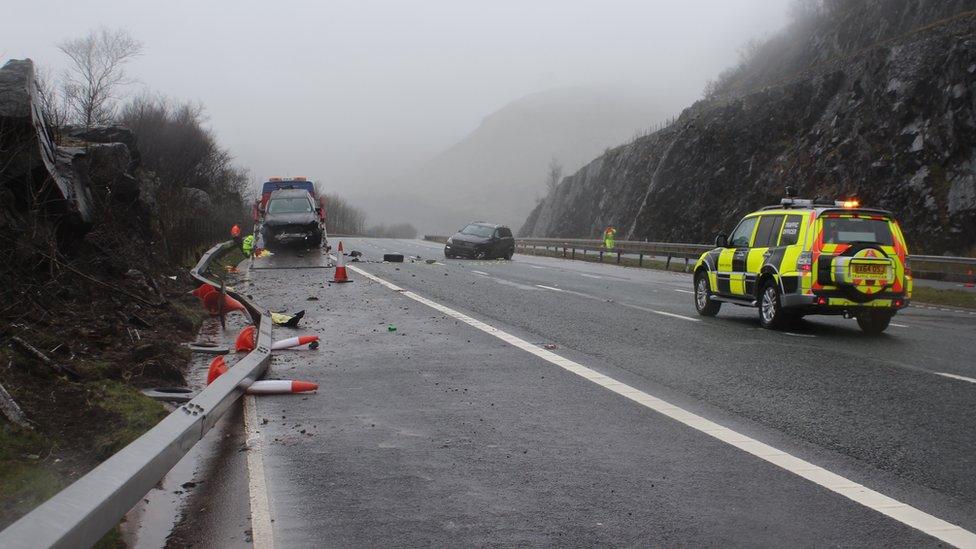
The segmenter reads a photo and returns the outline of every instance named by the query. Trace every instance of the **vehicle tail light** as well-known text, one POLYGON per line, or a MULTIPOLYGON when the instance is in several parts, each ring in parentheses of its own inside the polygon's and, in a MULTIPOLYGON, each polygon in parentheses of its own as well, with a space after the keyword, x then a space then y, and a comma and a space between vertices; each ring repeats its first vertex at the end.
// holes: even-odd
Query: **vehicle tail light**
POLYGON ((828 301, 827 302, 827 298, 820 296, 816 298, 816 305, 827 305, 828 301))
POLYGON ((904 301, 901 299, 896 299, 895 298, 894 303, 895 308, 902 308, 904 305, 904 301))
POLYGON ((908 257, 906 256, 904 260, 904 272, 906 277, 911 277, 912 273, 910 261, 908 257))
POLYGON ((803 251, 805 252, 801 252, 797 260, 797 269, 802 272, 807 273, 811 271, 812 267, 812 253, 808 251, 803 251))

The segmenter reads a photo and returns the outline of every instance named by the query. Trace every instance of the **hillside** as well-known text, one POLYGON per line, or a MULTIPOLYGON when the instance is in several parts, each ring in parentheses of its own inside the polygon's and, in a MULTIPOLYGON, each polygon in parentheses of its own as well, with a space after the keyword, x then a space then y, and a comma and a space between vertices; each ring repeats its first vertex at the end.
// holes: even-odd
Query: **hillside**
POLYGON ((974 3, 927 0, 860 0, 848 2, 827 2, 821 12, 800 21, 758 49, 748 62, 723 74, 710 90, 709 97, 684 111, 673 126, 606 153, 562 181, 555 195, 537 206, 523 225, 520 234, 536 236, 595 236, 607 224, 619 227, 623 238, 707 243, 719 231, 728 231, 742 214, 780 199, 785 185, 795 186, 802 196, 859 197, 863 203, 892 210, 899 217, 915 253, 971 253, 976 243, 976 95, 971 84, 976 74, 976 14, 974 3))
POLYGON ((526 96, 485 117, 478 128, 414 172, 403 176, 384 186, 381 192, 369 192, 369 201, 362 201, 372 219, 407 220, 425 232, 454 231, 462 224, 475 219, 492 220, 517 227, 535 204, 536 197, 545 194, 545 176, 551 159, 556 158, 568 174, 610 147, 667 116, 667 108, 648 99, 583 88, 560 88, 526 96))

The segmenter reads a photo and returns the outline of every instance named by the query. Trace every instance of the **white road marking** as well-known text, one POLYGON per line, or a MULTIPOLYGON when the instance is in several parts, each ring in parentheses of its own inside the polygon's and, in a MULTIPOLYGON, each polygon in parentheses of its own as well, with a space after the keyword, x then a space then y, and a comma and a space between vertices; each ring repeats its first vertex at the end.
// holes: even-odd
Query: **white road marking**
POLYGON ((796 337, 798 337, 815 338, 816 336, 812 334, 804 334, 789 332, 781 332, 785 335, 796 337))
POLYGON ((909 328, 909 326, 901 324, 895 323, 890 323, 890 326, 901 328, 909 328))
POLYGON ((976 379, 958 375, 948 373, 936 372, 936 374, 945 377, 964 381, 976 384, 976 379))
POLYGON ((618 305, 625 307, 661 315, 675 318, 687 321, 696 322, 700 322, 701 319, 686 316, 650 308, 628 303, 622 302, 618 305))
POLYGON ((252 529, 252 545, 258 549, 274 549, 274 538, 267 485, 264 470, 260 436, 256 429, 258 423, 256 413, 256 405, 253 396, 244 396, 244 417, 247 453, 246 458, 248 474, 248 484, 252 529))
POLYGON ((500 278, 495 277, 490 279, 500 284, 514 287, 523 290, 527 290, 538 291, 536 287, 515 282, 500 278))
POLYGON ((537 287, 553 291, 560 292, 564 292, 567 291, 559 288, 538 284, 537 283, 537 287))
POLYGON ((682 289, 674 289, 675 292, 678 292, 690 294, 694 294, 694 291, 682 289))
POLYGON ((536 269, 546 269, 546 267, 544 267, 536 265, 527 265, 530 267, 536 269))
POLYGON ((757 457, 873 510, 949 544, 959 547, 976 547, 976 534, 908 505, 783 451, 721 425, 614 379, 471 317, 400 287, 354 266, 348 266, 350 270, 403 295, 538 357, 687 426, 757 457))
POLYGON ((584 273, 580 273, 580 276, 587 277, 587 278, 602 279, 603 277, 601 276, 588 274, 584 273))
POLYGON ((472 270, 473 273, 484 276, 489 276, 489 274, 488 273, 476 270, 472 270))

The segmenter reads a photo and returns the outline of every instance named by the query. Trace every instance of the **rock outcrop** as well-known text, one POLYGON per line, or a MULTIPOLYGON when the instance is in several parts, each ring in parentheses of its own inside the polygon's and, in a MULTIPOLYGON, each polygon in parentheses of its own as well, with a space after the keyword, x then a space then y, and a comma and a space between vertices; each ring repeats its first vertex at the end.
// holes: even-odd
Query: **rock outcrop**
POLYGON ((944 19, 945 9, 966 3, 913 0, 860 0, 856 6, 862 20, 828 20, 808 35, 807 49, 828 48, 835 57, 818 61, 786 80, 740 95, 699 102, 685 111, 671 127, 609 151, 563 181, 555 192, 532 212, 519 233, 525 236, 596 237, 607 224, 617 226, 625 239, 708 243, 717 232, 730 230, 743 214, 779 200, 785 186, 794 186, 801 196, 858 197, 862 203, 891 210, 900 219, 914 253, 972 253, 976 244, 976 36, 976 13, 963 11, 944 19), (872 26, 871 9, 884 14, 889 27, 901 29, 890 21, 893 12, 923 26, 864 48, 856 41, 848 48, 839 48, 840 36, 855 33, 851 25, 872 26), (926 8, 936 14, 926 20, 926 8))
POLYGON ((62 242, 67 243, 81 237, 97 223, 99 212, 98 203, 118 203, 131 204, 139 198, 141 184, 132 173, 138 166, 138 151, 135 136, 125 128, 109 127, 84 128, 78 127, 63 128, 61 134, 68 146, 61 146, 55 143, 51 130, 45 119, 36 86, 33 63, 28 60, 10 60, 0 70, 0 193, 4 198, 0 214, 4 226, 13 226, 28 212, 40 212, 54 221, 62 242))

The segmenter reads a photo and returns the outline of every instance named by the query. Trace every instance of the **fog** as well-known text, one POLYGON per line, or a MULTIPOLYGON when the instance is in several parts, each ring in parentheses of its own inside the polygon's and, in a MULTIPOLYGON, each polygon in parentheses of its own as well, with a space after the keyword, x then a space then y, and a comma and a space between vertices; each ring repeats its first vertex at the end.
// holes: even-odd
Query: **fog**
MULTIPOLYGON (((786 24, 788 0, 602 1, 466 1, 428 0, 421 2, 332 1, 324 3, 212 1, 140 2, 136 1, 22 2, 6 5, 0 25, 0 59, 29 57, 55 71, 65 63, 55 44, 100 26, 126 29, 144 44, 144 52, 128 69, 138 83, 125 91, 134 94, 146 90, 204 104, 216 136, 257 181, 273 175, 304 175, 322 181, 329 190, 349 197, 369 214, 371 223, 411 221, 423 230, 423 219, 391 219, 384 197, 416 170, 475 130, 486 116, 526 95, 566 87, 599 88, 606 98, 616 94, 647 98, 647 109, 634 116, 633 129, 645 128, 700 98, 704 84, 738 59, 738 48, 749 39, 769 35, 786 24)), ((539 165, 539 185, 547 165, 539 165)))

